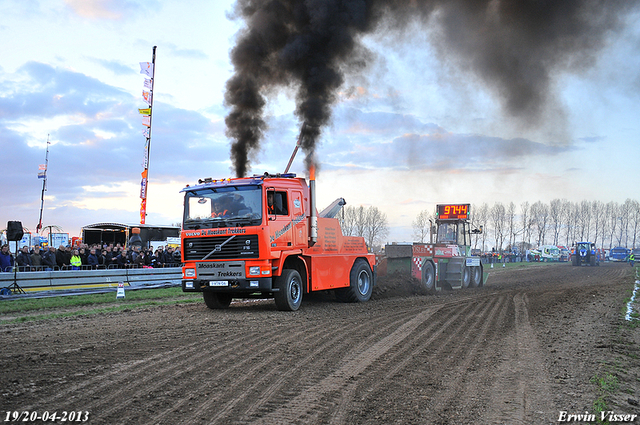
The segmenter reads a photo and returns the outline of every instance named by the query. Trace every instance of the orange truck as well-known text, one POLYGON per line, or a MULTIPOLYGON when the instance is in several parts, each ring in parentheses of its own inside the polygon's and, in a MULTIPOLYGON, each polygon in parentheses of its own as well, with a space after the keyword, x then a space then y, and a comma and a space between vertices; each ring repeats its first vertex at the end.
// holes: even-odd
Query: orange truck
POLYGON ((375 255, 368 252, 364 238, 344 236, 339 223, 335 216, 346 202, 341 197, 321 213, 317 212, 315 200, 315 172, 311 168, 308 186, 305 179, 290 173, 215 180, 208 178, 199 180, 197 185, 184 187, 184 211, 181 235, 183 270, 182 288, 184 292, 202 292, 205 303, 211 309, 227 308, 233 298, 274 298, 278 310, 294 311, 299 308, 304 294, 332 290, 339 300, 347 302, 364 302, 370 300, 376 276, 375 255))

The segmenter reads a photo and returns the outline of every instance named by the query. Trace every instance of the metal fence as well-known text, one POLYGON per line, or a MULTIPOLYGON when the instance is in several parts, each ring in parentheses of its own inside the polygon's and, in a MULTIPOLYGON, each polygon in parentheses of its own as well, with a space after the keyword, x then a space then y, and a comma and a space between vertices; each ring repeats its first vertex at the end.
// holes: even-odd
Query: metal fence
POLYGON ((182 276, 181 268, 179 265, 175 267, 149 268, 130 267, 122 269, 114 268, 102 269, 31 271, 9 271, 0 273, 0 288, 9 288, 14 293, 22 291, 29 292, 56 290, 66 290, 89 289, 118 287, 120 282, 127 286, 136 286, 155 285, 164 283, 174 285, 180 285, 182 276))

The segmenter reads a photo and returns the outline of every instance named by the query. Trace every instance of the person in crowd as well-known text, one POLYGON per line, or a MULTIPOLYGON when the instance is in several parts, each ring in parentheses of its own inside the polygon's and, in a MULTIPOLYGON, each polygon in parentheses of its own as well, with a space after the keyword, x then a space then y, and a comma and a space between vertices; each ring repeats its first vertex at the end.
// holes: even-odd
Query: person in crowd
POLYGON ((81 258, 82 265, 88 265, 88 258, 87 260, 88 254, 83 246, 78 248, 80 258, 81 258))
POLYGON ((36 271, 40 271, 43 269, 43 265, 42 256, 40 252, 40 247, 39 245, 35 245, 33 249, 33 253, 31 255, 31 263, 33 267, 36 271))
POLYGON ((48 271, 53 270, 56 265, 56 252, 55 247, 51 246, 47 248, 49 249, 44 249, 44 251, 42 255, 42 263, 45 270, 48 271))
POLYGON ((127 248, 123 248, 116 257, 115 260, 118 267, 119 268, 125 268, 130 264, 128 256, 127 248))
POLYGON ((0 249, 0 272, 11 271, 14 265, 14 259, 10 252, 8 244, 3 244, 0 249))
POLYGON ((158 248, 155 252, 152 259, 152 266, 155 267, 162 267, 162 256, 163 254, 162 249, 158 248))
POLYGON ((71 263, 72 270, 80 270, 81 266, 82 266, 82 262, 79 251, 78 249, 73 249, 73 254, 70 260, 70 265, 71 263))
POLYGON ((135 262, 137 258, 140 253, 140 246, 134 244, 128 252, 128 259, 130 264, 135 264, 135 262))
POLYGON ((164 257, 163 262, 165 267, 172 267, 175 265, 175 261, 173 253, 174 251, 173 247, 169 246, 167 246, 167 248, 164 254, 164 257))
POLYGON ((141 268, 142 267, 145 265, 145 258, 144 251, 142 251, 138 253, 137 252, 134 259, 132 263, 133 264, 137 267, 141 268))
POLYGON ((18 271, 32 271, 31 255, 27 246, 24 246, 20 251, 16 257, 16 261, 19 268, 18 271))
POLYGON ((61 270, 66 266, 70 264, 67 258, 66 253, 66 248, 64 245, 60 245, 56 252, 56 264, 61 270))
POLYGON ((114 264, 113 260, 114 260, 113 246, 112 245, 108 245, 104 250, 103 252, 104 262, 103 262, 105 267, 108 268, 113 264, 114 264))
POLYGON ((99 261, 98 257, 96 253, 96 249, 95 248, 91 248, 89 255, 87 257, 87 265, 91 267, 91 269, 97 269, 99 265, 99 261))

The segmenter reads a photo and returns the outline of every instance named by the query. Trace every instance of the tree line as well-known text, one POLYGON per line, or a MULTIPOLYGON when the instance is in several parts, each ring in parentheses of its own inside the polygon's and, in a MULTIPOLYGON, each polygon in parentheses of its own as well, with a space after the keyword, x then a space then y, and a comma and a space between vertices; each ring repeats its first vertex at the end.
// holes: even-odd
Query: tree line
MULTIPOLYGON (((472 235, 472 248, 484 251, 496 250, 500 251, 511 250, 516 246, 522 251, 547 244, 571 246, 578 241, 587 241, 595 243, 598 248, 610 249, 617 246, 635 248, 640 246, 640 202, 628 198, 624 203, 595 201, 572 202, 565 199, 555 199, 546 204, 540 201, 534 203, 524 202, 517 206, 512 202, 505 204, 498 202, 491 205, 486 203, 472 204, 470 210, 472 228, 484 228, 482 233, 472 235)), ((387 215, 374 206, 365 207, 345 206, 338 217, 344 235, 364 237, 367 244, 373 250, 379 249, 389 234, 387 215)), ((435 210, 421 210, 412 223, 414 242, 429 243, 431 226, 435 224, 435 210)))
MULTIPOLYGON (((472 236, 473 247, 485 251, 493 249, 500 251, 511 250, 515 247, 524 250, 547 244, 571 246, 578 241, 587 241, 595 243, 597 247, 610 249, 617 246, 632 248, 640 246, 640 201, 628 199, 622 204, 615 202, 589 201, 573 202, 563 199, 555 199, 547 203, 539 201, 532 204, 524 202, 517 206, 512 202, 505 204, 498 202, 490 206, 486 203, 471 206, 471 222, 474 227, 483 226, 483 233, 472 236)), ((418 215, 413 223, 414 235, 416 239, 424 242, 428 241, 429 220, 435 220, 435 214, 425 210, 418 215)))

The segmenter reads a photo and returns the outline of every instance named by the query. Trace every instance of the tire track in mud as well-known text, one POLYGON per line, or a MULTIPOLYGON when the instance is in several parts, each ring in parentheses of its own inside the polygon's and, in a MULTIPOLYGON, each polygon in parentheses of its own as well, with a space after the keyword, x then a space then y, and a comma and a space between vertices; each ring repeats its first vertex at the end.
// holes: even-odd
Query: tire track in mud
MULTIPOLYGON (((264 333, 258 331, 247 334, 241 339, 231 339, 225 342, 223 351, 215 345, 217 341, 209 340, 209 344, 200 343, 196 350, 189 355, 171 355, 171 361, 177 362, 167 369, 160 370, 148 375, 143 372, 136 371, 135 375, 126 377, 132 381, 127 387, 127 392, 137 388, 142 392, 149 393, 156 391, 162 391, 167 384, 173 380, 180 378, 179 385, 171 388, 174 393, 179 393, 184 389, 194 393, 194 387, 204 392, 211 381, 216 382, 238 372, 245 373, 245 369, 251 372, 273 361, 264 355, 269 352, 273 344, 272 339, 280 332, 278 328, 271 331, 264 333), (207 364, 214 363, 222 366, 220 372, 206 378, 200 372, 207 369, 207 364), (255 359, 265 356, 262 362, 254 364, 255 359), (175 361, 182 356, 182 360, 175 361), (142 379, 135 379, 138 375, 142 379)), ((160 423, 170 413, 193 401, 189 398, 171 399, 169 406, 163 410, 153 412, 153 416, 149 418, 149 423, 160 423)), ((110 407, 101 411, 101 416, 108 417, 114 417, 118 420, 126 416, 126 412, 131 411, 132 399, 124 403, 113 400, 110 407)), ((321 333, 323 329, 301 329, 290 334, 285 342, 291 341, 297 338, 311 339, 321 333)))
MULTIPOLYGON (((393 332, 384 337, 378 342, 363 351, 356 352, 352 350, 340 368, 324 378, 316 385, 301 392, 287 402, 282 404, 274 411, 253 422, 257 424, 266 423, 293 423, 312 422, 327 409, 327 404, 324 399, 335 393, 342 394, 347 386, 347 394, 351 382, 384 355, 407 339, 419 328, 425 324, 441 308, 437 306, 420 310, 409 320, 401 325, 393 332)), ((450 315, 446 323, 448 325, 454 322, 465 310, 461 310, 450 315)))
MULTIPOLYGON (((376 391, 385 392, 398 374, 423 371, 423 363, 420 359, 451 358, 450 366, 445 365, 449 375, 447 380, 453 384, 446 386, 443 391, 438 391, 428 409, 429 414, 437 414, 450 406, 452 398, 464 385, 464 376, 475 355, 480 351, 486 337, 495 324, 506 315, 505 296, 498 299, 485 297, 476 303, 463 302, 465 309, 456 311, 452 308, 450 313, 454 316, 438 317, 438 320, 419 333, 406 340, 406 344, 391 357, 382 362, 371 367, 370 378, 374 377, 381 371, 386 371, 374 384, 365 386, 357 393, 363 401, 353 401, 349 403, 342 399, 339 407, 329 423, 338 424, 352 422, 346 420, 348 413, 341 408, 346 407, 350 410, 356 410, 362 405, 366 404, 369 396, 377 396, 376 391)), ((345 398, 354 396, 349 394, 344 394, 345 398)), ((369 382, 365 377, 364 382, 369 382)))
POLYGON ((540 348, 534 331, 530 323, 528 308, 528 298, 526 292, 517 292, 512 298, 515 311, 513 321, 514 333, 508 343, 508 352, 511 358, 515 358, 517 362, 515 368, 501 371, 498 375, 492 392, 494 405, 501 406, 500 410, 494 410, 494 418, 487 418, 487 423, 501 424, 506 423, 518 424, 541 423, 551 423, 555 421, 554 415, 557 411, 552 402, 553 396, 549 377, 543 363, 545 354, 540 348))
MULTIPOLYGON (((65 403, 69 398, 73 398, 76 406, 81 404, 83 410, 98 412, 100 417, 110 415, 118 409, 126 411, 130 406, 132 400, 122 400, 119 394, 137 389, 141 392, 149 393, 160 388, 175 377, 214 358, 222 357, 233 351, 238 343, 250 340, 259 340, 258 335, 250 333, 237 340, 230 340, 214 350, 214 355, 210 357, 200 357, 201 361, 192 361, 209 338, 204 341, 198 340, 168 352, 161 352, 144 359, 134 361, 88 380, 57 393, 54 397, 44 400, 35 407, 41 409, 43 404, 60 405, 65 403)), ((274 334, 278 331, 274 330, 270 334, 274 334)))
MULTIPOLYGON (((215 409, 215 415, 206 417, 209 423, 225 422, 250 423, 262 415, 263 410, 272 410, 271 406, 280 404, 282 400, 273 400, 294 387, 308 385, 304 382, 313 378, 314 372, 335 361, 345 349, 353 335, 366 334, 370 328, 384 329, 397 326, 397 322, 412 313, 400 312, 386 316, 378 317, 372 322, 364 321, 346 333, 340 323, 331 323, 329 328, 324 324, 319 332, 323 336, 311 335, 303 341, 294 339, 288 342, 304 342, 305 356, 291 361, 286 361, 276 367, 272 367, 257 377, 255 373, 274 364, 274 359, 269 359, 257 367, 242 371, 242 376, 226 386, 224 399, 212 398, 205 400, 195 408, 194 417, 198 418, 215 409), (313 349, 308 352, 308 346, 313 349)), ((282 345, 283 340, 274 341, 274 345, 282 345)), ((193 423, 199 420, 184 422, 193 423)), ((235 373, 240 371, 229 371, 235 373)))

